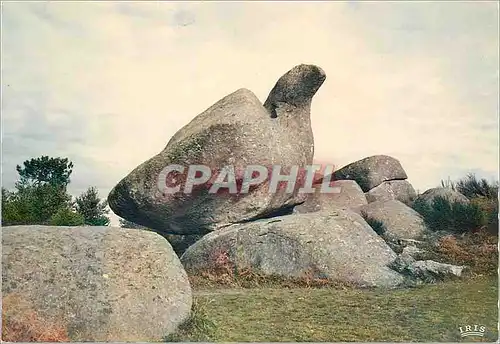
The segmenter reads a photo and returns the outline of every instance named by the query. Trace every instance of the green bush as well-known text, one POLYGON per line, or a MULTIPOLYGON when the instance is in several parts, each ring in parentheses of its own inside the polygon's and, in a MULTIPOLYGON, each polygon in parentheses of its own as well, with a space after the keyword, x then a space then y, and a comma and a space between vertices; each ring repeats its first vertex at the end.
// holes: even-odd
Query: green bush
POLYGON ((498 234, 498 192, 499 186, 498 182, 490 182, 485 179, 479 179, 473 174, 469 174, 465 177, 455 182, 449 179, 445 181, 441 181, 441 186, 449 188, 462 194, 468 198, 473 205, 467 209, 458 209, 455 211, 463 213, 456 215, 460 218, 458 221, 470 222, 476 226, 477 218, 479 217, 477 208, 479 208, 483 215, 482 225, 486 227, 491 234, 498 234))
POLYGON ((480 197, 484 197, 490 199, 498 199, 498 183, 489 183, 485 178, 478 180, 474 174, 469 174, 464 178, 456 182, 455 185, 456 190, 470 199, 480 197))
POLYGON ((2 206, 1 210, 2 220, 2 226, 14 225, 23 223, 23 218, 25 218, 25 214, 19 205, 19 202, 16 196, 16 194, 9 191, 3 188, 2 189, 2 206))
POLYGON ((488 226, 491 232, 498 234, 499 222, 498 203, 497 201, 495 204, 496 206, 489 213, 487 217, 488 226))
POLYGON ((95 226, 105 226, 109 225, 110 221, 109 217, 107 215, 108 213, 106 200, 102 201, 98 195, 98 189, 95 187, 90 187, 76 199, 75 203, 76 211, 83 216, 86 225, 95 226))
POLYGON ((472 198, 471 203, 475 204, 482 209, 485 214, 486 218, 486 223, 488 231, 492 234, 498 234, 498 212, 499 208, 498 199, 491 199, 483 197, 472 198))
POLYGON ((85 224, 85 220, 82 215, 68 208, 60 208, 55 214, 51 216, 49 224, 53 226, 81 226, 85 224))
POLYGON ((64 188, 48 184, 41 185, 18 185, 16 192, 2 191, 2 226, 17 225, 48 224, 52 215, 54 215, 59 209, 71 206, 71 196, 66 192, 64 188))
POLYGON ((436 197, 431 204, 423 200, 416 200, 412 206, 414 210, 421 214, 428 228, 434 231, 450 231, 458 233, 462 233, 479 229, 483 227, 487 223, 486 214, 476 203, 465 204, 458 202, 450 202, 446 197, 436 197))

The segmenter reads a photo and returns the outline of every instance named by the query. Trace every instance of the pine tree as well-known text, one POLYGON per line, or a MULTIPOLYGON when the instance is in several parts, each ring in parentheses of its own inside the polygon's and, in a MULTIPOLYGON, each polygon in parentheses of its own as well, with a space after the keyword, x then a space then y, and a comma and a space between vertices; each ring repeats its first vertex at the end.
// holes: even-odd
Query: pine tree
POLYGON ((110 221, 109 217, 107 215, 109 211, 107 208, 107 204, 106 200, 101 200, 98 195, 98 190, 94 187, 90 187, 86 191, 76 198, 76 202, 75 206, 78 213, 82 215, 84 219, 84 224, 92 226, 105 226, 109 225, 110 221))

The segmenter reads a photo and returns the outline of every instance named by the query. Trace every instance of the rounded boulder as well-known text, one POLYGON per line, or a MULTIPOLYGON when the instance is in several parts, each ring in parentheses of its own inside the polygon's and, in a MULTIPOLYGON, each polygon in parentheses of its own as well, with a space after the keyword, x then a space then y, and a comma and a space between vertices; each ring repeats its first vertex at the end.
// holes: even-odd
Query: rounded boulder
POLYGON ((426 233, 426 227, 422 216, 414 210, 398 200, 390 200, 388 201, 378 201, 370 203, 360 208, 361 213, 366 220, 370 219, 379 221, 383 223, 385 230, 385 236, 394 239, 417 239, 426 233))
POLYGON ((189 316, 192 303, 192 295, 187 275, 178 258, 167 241, 158 234, 144 230, 101 227, 11 226, 2 228, 2 291, 4 299, 13 300, 3 304, 6 325, 16 326, 16 321, 23 323, 35 316, 40 323, 58 327, 67 341, 161 341, 189 316))
POLYGON ((385 155, 374 155, 349 164, 334 172, 334 176, 336 180, 345 180, 343 179, 355 180, 365 193, 366 192, 386 181, 393 180, 402 180, 407 179, 407 175, 399 161, 392 157, 385 155))
POLYGON ((396 258, 396 255, 389 247, 358 214, 345 210, 288 215, 265 220, 260 220, 249 223, 234 225, 229 228, 208 234, 186 250, 180 260, 188 272, 195 275, 205 270, 217 271, 218 263, 228 264, 238 270, 247 269, 271 276, 275 275, 298 278, 311 276, 349 283, 359 286, 369 286, 392 287, 402 283, 402 276, 388 267, 396 258))
POLYGON ((418 196, 416 200, 418 202, 422 201, 427 203, 427 204, 431 205, 435 199, 439 197, 444 198, 451 202, 458 202, 464 204, 470 203, 468 198, 462 194, 449 188, 441 187, 436 187, 438 188, 433 188, 426 191, 418 196))

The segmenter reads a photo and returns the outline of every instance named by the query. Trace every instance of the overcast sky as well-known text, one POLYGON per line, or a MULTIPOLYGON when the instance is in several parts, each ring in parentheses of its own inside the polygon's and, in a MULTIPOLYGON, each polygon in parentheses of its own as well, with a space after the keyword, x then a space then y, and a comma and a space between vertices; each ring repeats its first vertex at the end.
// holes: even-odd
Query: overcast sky
POLYGON ((3 142, 2 151, 3 185, 11 189, 17 177, 15 166, 30 158, 43 155, 67 157, 75 163, 70 192, 76 196, 92 185, 98 187, 103 198, 117 182, 139 164, 161 151, 174 133, 217 100, 241 87, 250 88, 263 102, 278 77, 299 63, 317 64, 325 70, 327 79, 313 100, 312 113, 316 158, 340 166, 376 154, 388 154, 400 160, 415 188, 421 191, 438 185, 441 179, 461 177, 470 171, 489 179, 498 179, 498 94, 499 90, 498 7, 496 2, 445 3, 337 2, 211 3, 180 2, 122 3, 114 2, 88 3, 84 2, 2 3, 2 122, 3 142))

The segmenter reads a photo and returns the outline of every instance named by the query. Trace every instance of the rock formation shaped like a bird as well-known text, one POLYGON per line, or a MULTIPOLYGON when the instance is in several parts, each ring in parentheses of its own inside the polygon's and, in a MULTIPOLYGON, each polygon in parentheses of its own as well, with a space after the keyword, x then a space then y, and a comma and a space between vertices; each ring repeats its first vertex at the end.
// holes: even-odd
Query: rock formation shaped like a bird
MULTIPOLYGON (((218 172, 225 166, 233 166, 236 171, 244 171, 248 165, 281 166, 281 174, 287 174, 291 166, 304 166, 312 164, 314 145, 310 116, 312 98, 326 78, 324 71, 316 66, 303 64, 295 67, 281 77, 272 90, 263 105, 252 92, 246 89, 240 89, 220 100, 195 118, 172 137, 163 151, 140 165, 116 185, 108 197, 109 206, 119 216, 162 233, 181 234, 203 234, 231 224, 248 221, 268 216, 281 209, 301 203, 304 199, 296 190, 292 193, 281 192, 269 193, 269 179, 245 194, 209 194, 208 186, 202 186, 191 193, 164 194, 158 187, 158 180, 164 167, 175 164, 187 167, 191 165, 205 165, 218 172)), ((177 176, 177 182, 186 180, 186 172, 177 176)))

